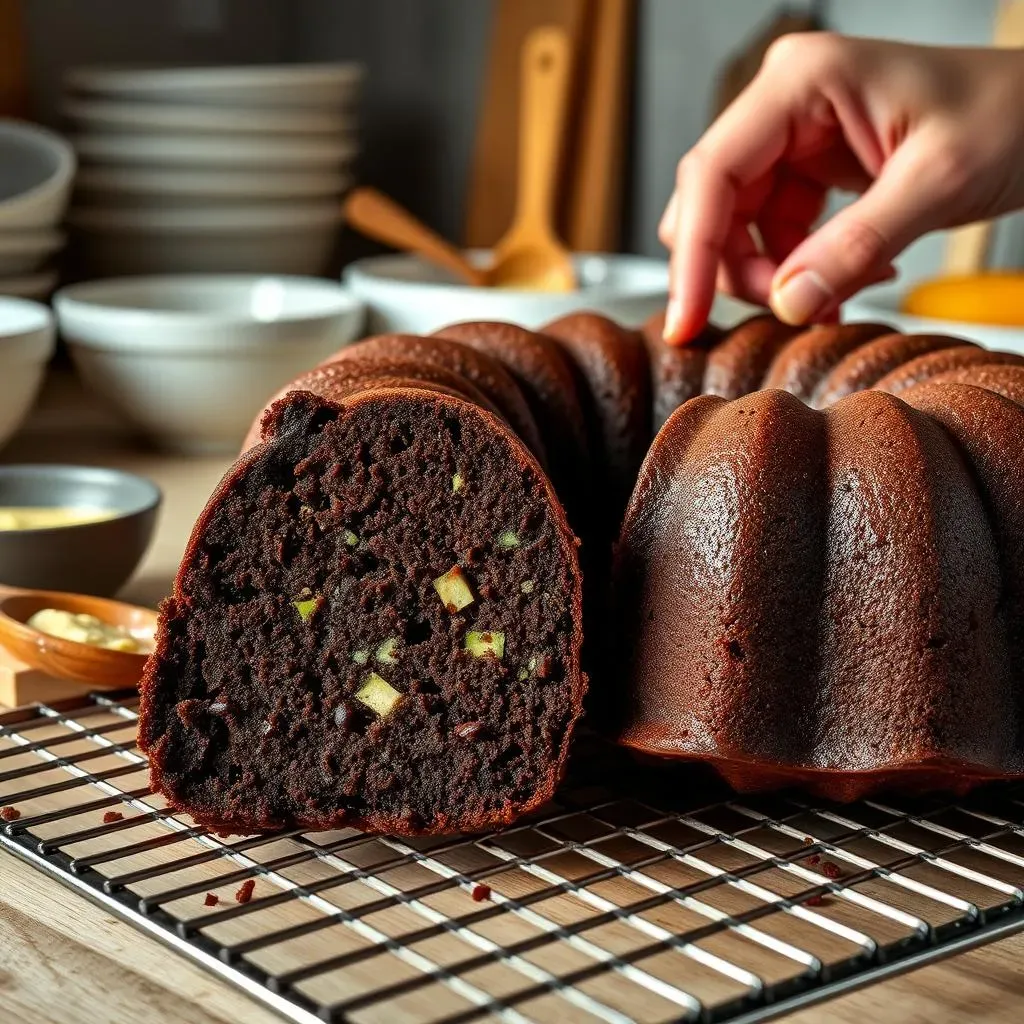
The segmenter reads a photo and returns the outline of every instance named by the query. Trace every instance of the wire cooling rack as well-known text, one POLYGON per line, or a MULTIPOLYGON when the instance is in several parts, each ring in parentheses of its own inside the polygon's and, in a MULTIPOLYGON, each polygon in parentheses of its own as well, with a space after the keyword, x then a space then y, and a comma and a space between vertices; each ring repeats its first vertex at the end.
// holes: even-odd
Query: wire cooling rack
POLYGON ((514 1022, 760 1021, 1024 929, 1024 787, 993 787, 959 804, 937 799, 886 799, 836 806, 795 796, 737 797, 696 771, 650 771, 584 742, 555 803, 499 834, 410 840, 367 836, 352 830, 220 838, 170 811, 148 788, 145 760, 135 745, 136 697, 96 696, 0 714, 0 768, 1 846, 158 938, 294 1021, 461 1022, 491 1018, 514 1022))

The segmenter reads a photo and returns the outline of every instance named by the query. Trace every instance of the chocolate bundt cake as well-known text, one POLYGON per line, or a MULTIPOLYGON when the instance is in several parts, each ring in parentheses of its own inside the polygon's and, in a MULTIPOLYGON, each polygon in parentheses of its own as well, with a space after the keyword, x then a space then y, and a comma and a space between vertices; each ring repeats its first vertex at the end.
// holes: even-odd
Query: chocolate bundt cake
POLYGON ((727 332, 711 327, 684 349, 665 345, 658 317, 636 333, 595 314, 576 314, 532 332, 510 324, 458 323, 429 338, 385 335, 348 348, 285 387, 271 401, 194 529, 143 680, 140 741, 151 757, 153 785, 196 820, 230 830, 347 825, 409 834, 503 826, 553 795, 583 703, 581 580, 574 533, 583 538, 586 622, 597 679, 587 708, 597 728, 643 754, 709 762, 741 790, 798 784, 827 797, 847 800, 886 786, 963 790, 980 781, 1024 774, 1020 663, 1024 649, 1024 358, 937 335, 904 336, 881 324, 824 325, 802 331, 761 314, 727 332))
POLYGON ((613 582, 621 684, 603 688, 607 726, 620 743, 644 753, 708 762, 741 791, 797 784, 825 797, 847 800, 887 787, 965 790, 978 782, 1024 774, 1021 669, 1024 638, 1024 367, 1019 356, 987 351, 958 339, 899 335, 879 325, 825 326, 795 334, 760 318, 702 346, 702 366, 688 386, 700 396, 675 411, 657 435, 638 477, 616 548, 613 582), (711 371, 729 347, 735 379, 711 371))
POLYGON ((344 825, 407 834, 498 828, 550 798, 562 772, 586 687, 580 664, 581 583, 574 535, 539 463, 490 405, 517 406, 491 364, 477 378, 479 384, 422 356, 420 360, 360 354, 313 370, 271 403, 247 450, 229 471, 196 523, 170 598, 162 606, 156 645, 141 686, 140 745, 149 754, 153 786, 196 821, 236 833, 276 827, 331 828, 344 825))

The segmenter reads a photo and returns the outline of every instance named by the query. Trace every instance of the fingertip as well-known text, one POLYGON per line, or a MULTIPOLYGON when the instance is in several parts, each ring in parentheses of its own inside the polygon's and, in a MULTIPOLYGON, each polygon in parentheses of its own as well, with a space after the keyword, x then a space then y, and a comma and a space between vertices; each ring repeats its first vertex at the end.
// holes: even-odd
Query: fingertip
POLYGON ((682 346, 698 337, 706 325, 710 311, 711 303, 692 305, 674 297, 669 300, 666 310, 663 340, 668 344, 674 346, 682 346))

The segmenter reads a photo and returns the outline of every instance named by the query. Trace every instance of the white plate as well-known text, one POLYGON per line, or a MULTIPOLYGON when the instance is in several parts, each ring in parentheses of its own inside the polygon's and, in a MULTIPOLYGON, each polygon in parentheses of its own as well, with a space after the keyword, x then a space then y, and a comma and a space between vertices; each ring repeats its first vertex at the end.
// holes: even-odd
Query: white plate
POLYGON ((45 300, 50 296, 56 287, 59 280, 59 272, 55 270, 47 270, 35 274, 12 277, 0 277, 0 295, 37 300, 45 300))
POLYGON ((352 161, 359 149, 354 139, 323 136, 298 140, 285 136, 267 136, 251 135, 228 137, 198 134, 100 134, 84 133, 71 138, 81 160, 108 163, 166 166, 236 167, 323 169, 338 168, 352 161))
POLYGON ((974 341, 988 348, 1024 354, 1024 328, 944 320, 910 315, 901 312, 902 299, 909 286, 905 284, 878 286, 865 290, 844 305, 844 320, 875 320, 890 324, 907 333, 946 334, 974 341))
POLYGON ((219 207, 206 209, 96 210, 73 211, 71 218, 76 252, 91 276, 180 273, 269 273, 317 275, 325 272, 333 254, 342 218, 337 204, 272 204, 255 207, 219 207))
POLYGON ((255 109, 94 99, 71 99, 62 106, 62 113, 68 120, 89 130, 98 129, 105 132, 156 132, 167 131, 186 132, 258 133, 263 132, 289 135, 318 134, 352 134, 357 124, 352 114, 337 111, 255 109))
POLYGON ((0 233, 0 274, 5 276, 22 275, 33 271, 40 267, 53 255, 63 247, 66 237, 63 232, 52 230, 44 230, 24 233, 0 233))
POLYGON ((213 206, 197 209, 167 209, 159 206, 137 209, 108 209, 96 207, 75 207, 68 216, 68 223, 72 228, 93 232, 115 231, 119 233, 146 232, 200 234, 223 231, 259 233, 290 228, 315 228, 324 224, 337 225, 343 219, 340 205, 330 200, 306 203, 272 202, 256 205, 231 205, 213 206))
POLYGON ((238 66, 171 68, 88 67, 73 69, 66 75, 65 82, 70 89, 91 94, 149 101, 246 106, 259 109, 297 107, 337 110, 351 100, 363 77, 363 69, 357 64, 297 64, 291 65, 238 66))
POLYGON ((243 201, 247 199, 295 199, 337 197, 350 187, 353 179, 351 173, 345 170, 306 171, 300 170, 262 170, 163 168, 125 166, 121 167, 88 167, 81 169, 76 179, 78 194, 91 197, 100 206, 138 205, 140 201, 155 198, 160 204, 176 198, 214 203, 220 200, 243 201))

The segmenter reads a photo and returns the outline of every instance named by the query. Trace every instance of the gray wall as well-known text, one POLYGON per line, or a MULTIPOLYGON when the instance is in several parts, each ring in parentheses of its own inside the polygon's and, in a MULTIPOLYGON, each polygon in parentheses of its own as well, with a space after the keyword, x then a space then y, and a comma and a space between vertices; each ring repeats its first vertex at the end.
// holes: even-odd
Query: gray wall
POLYGON ((264 62, 284 59, 283 27, 289 0, 88 0, 24 0, 31 91, 36 116, 50 123, 58 122, 62 73, 68 67, 86 64, 123 63, 139 64, 264 62))
POLYGON ((368 69, 362 108, 365 149, 361 170, 364 179, 387 191, 448 236, 458 238, 462 229, 463 203, 476 124, 479 86, 483 75, 490 21, 490 4, 484 0, 281 0, 289 6, 287 45, 291 57, 304 60, 360 60, 368 69))
MULTIPOLYGON (((458 237, 489 31, 490 3, 482 0, 121 0, 28 0, 32 84, 38 111, 47 121, 56 117, 62 68, 80 62, 254 62, 284 60, 360 60, 369 69, 363 107, 364 155, 361 168, 362 179, 383 188, 447 234, 458 237)), ((698 139, 707 121, 717 71, 729 54, 780 8, 779 0, 639 0, 637 81, 632 130, 628 246, 637 251, 660 253, 655 230, 680 155, 698 139)), ((985 43, 991 35, 996 0, 833 0, 822 6, 829 26, 845 32, 937 43, 985 43)), ((1024 263, 1024 217, 1000 227, 996 258, 1024 263)), ((936 269, 942 240, 930 237, 917 244, 902 263, 915 276, 936 269)), ((809 0, 791 0, 790 7, 805 10, 809 0)))

